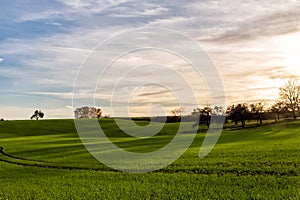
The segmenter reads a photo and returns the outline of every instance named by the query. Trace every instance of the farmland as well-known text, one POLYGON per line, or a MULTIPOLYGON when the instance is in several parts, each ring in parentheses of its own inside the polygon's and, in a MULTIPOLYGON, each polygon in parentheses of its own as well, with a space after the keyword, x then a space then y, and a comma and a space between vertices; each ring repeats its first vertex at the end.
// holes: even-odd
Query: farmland
MULTIPOLYGON (((300 180, 299 176, 300 170, 300 121, 284 121, 280 123, 242 129, 225 129, 215 147, 210 154, 203 159, 199 159, 198 155, 205 133, 200 130, 193 143, 183 156, 172 164, 158 171, 142 174, 118 172, 102 164, 91 156, 82 144, 76 132, 73 120, 45 120, 25 121, 5 121, 0 123, 0 145, 3 149, 0 158, 0 199, 138 199, 259 199, 300 199, 300 180)), ((132 152, 146 152, 155 150, 162 147, 172 140, 178 127, 177 123, 166 124, 160 133, 148 139, 136 139, 128 137, 116 126, 113 119, 101 119, 100 123, 109 138, 120 147, 132 152)), ((139 125, 145 125, 149 122, 139 121, 139 125)))

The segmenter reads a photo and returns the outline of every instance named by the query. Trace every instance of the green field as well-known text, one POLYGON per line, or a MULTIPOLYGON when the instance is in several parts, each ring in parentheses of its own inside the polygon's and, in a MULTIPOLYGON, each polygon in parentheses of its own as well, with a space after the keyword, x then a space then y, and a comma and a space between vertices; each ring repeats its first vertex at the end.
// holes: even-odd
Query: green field
MULTIPOLYGON (((83 146, 76 132, 73 120, 39 120, 37 121, 8 121, 0 122, 0 146, 3 147, 3 152, 0 156, 0 199, 300 199, 300 121, 292 121, 249 128, 233 130, 225 129, 213 151, 206 158, 198 159, 198 153, 205 134, 200 130, 192 145, 180 159, 167 167, 151 173, 130 173, 118 172, 102 164, 91 156, 83 146)), ((101 119, 100 123, 106 133, 115 144, 129 151, 138 152, 147 152, 163 147, 174 137, 178 127, 177 123, 167 124, 159 134, 149 139, 135 139, 129 137, 116 127, 113 119, 101 119)), ((146 125, 148 122, 137 122, 141 125, 146 125)))

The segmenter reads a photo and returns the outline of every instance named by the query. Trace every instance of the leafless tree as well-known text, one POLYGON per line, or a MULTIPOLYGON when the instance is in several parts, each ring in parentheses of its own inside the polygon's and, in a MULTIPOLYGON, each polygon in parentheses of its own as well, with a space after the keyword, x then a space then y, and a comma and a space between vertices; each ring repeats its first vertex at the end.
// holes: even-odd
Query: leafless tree
POLYGON ((280 88, 280 90, 279 94, 282 101, 284 101, 287 106, 292 112, 294 119, 296 119, 297 118, 296 113, 297 110, 299 110, 300 98, 300 87, 299 80, 295 79, 291 80, 289 80, 287 84, 280 88))
POLYGON ((272 106, 271 105, 270 112, 273 112, 274 113, 274 117, 275 121, 279 121, 280 119, 280 115, 281 115, 287 112, 288 109, 286 104, 282 101, 278 100, 280 101, 275 102, 272 106))
POLYGON ((179 117, 180 115, 181 117, 184 111, 184 108, 180 107, 181 108, 177 108, 171 111, 173 115, 174 116, 178 116, 179 117))

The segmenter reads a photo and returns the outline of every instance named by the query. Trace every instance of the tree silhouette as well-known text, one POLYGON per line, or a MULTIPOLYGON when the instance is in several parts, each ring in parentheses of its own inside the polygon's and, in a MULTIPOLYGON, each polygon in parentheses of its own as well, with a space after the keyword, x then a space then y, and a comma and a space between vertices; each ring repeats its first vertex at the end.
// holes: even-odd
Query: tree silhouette
POLYGON ((35 110, 33 115, 31 116, 31 120, 32 119, 36 118, 37 121, 39 118, 43 118, 44 117, 44 113, 43 112, 42 113, 40 109, 40 111, 36 110, 35 110))
POLYGON ((249 110, 248 106, 245 102, 244 104, 238 104, 237 106, 233 105, 229 106, 227 109, 227 114, 228 114, 230 119, 237 125, 240 120, 241 123, 243 128, 244 128, 246 124, 246 120, 251 120, 251 114, 249 110))
POLYGON ((214 110, 209 106, 206 106, 202 108, 198 108, 194 109, 194 110, 192 114, 193 115, 199 116, 199 120, 198 123, 193 124, 193 127, 198 126, 200 124, 205 124, 209 129, 211 119, 211 115, 212 115, 214 110))
POLYGON ((298 80, 292 80, 292 79, 288 81, 289 82, 278 90, 280 90, 279 94, 281 99, 287 106, 292 112, 294 120, 295 118, 296 120, 296 111, 299 110, 300 98, 300 85, 298 80))
POLYGON ((261 125, 263 124, 262 119, 262 115, 264 110, 264 106, 266 106, 262 103, 257 103, 253 104, 250 104, 250 110, 251 108, 250 112, 255 115, 256 119, 256 120, 260 122, 260 126, 261 125))
POLYGON ((272 105, 270 109, 271 112, 274 113, 274 117, 275 121, 279 121, 280 119, 280 115, 286 112, 287 112, 288 108, 286 104, 282 101, 278 101, 272 105))

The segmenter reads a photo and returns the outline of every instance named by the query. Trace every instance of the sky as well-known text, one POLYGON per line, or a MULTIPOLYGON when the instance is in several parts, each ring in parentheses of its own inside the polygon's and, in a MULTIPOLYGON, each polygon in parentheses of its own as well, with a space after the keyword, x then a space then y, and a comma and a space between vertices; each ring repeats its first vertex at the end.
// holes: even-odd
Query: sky
MULTIPOLYGON (((191 112, 193 107, 211 103, 207 82, 211 77, 201 77, 181 55, 157 49, 143 49, 122 55, 122 51, 134 46, 132 41, 136 39, 130 30, 156 27, 157 35, 164 36, 156 39, 155 45, 174 45, 180 53, 191 47, 181 43, 179 33, 197 43, 214 64, 222 80, 225 93, 226 104, 245 102, 271 102, 278 98, 278 88, 289 80, 300 76, 299 58, 300 46, 300 0, 263 0, 235 1, 225 0, 181 1, 149 0, 145 1, 121 0, 25 0, 21 1, 11 0, 0 4, 0 118, 11 119, 28 119, 35 109, 41 109, 47 118, 72 118, 74 107, 91 103, 91 99, 95 100, 94 105, 103 109, 105 115, 120 116, 129 110, 132 116, 145 115, 159 115, 163 112, 169 114, 172 109, 184 104, 186 114, 191 112), (120 56, 100 78, 99 74, 108 66, 101 65, 118 52, 120 56), (195 97, 197 105, 187 102, 179 105, 177 96, 183 96, 187 99, 195 97), (88 64, 94 68, 83 72, 88 64), (84 81, 77 83, 78 77, 85 77, 84 81), (160 30, 169 30, 170 35, 160 30), (185 80, 188 86, 182 86, 185 80), (78 92, 75 96, 74 101, 74 91, 78 92), (119 42, 118 37, 124 40, 119 42)), ((145 35, 151 38, 149 32, 145 35)))

